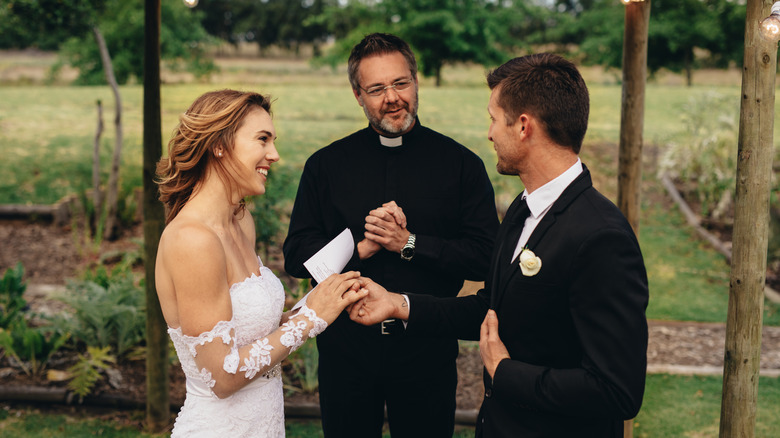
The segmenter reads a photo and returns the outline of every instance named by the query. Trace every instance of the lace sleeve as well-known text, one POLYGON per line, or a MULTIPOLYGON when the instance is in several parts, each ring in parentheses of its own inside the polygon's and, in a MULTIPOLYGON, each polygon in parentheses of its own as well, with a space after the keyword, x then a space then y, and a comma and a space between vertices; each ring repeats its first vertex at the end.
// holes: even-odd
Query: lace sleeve
POLYGON ((286 357, 298 348, 308 339, 320 333, 327 327, 327 323, 316 315, 313 310, 304 305, 298 312, 271 334, 241 348, 236 346, 235 327, 232 321, 219 321, 213 329, 198 336, 187 340, 190 355, 194 358, 197 378, 210 389, 215 396, 222 398, 228 396, 259 376, 271 377, 279 373, 277 365, 286 357))

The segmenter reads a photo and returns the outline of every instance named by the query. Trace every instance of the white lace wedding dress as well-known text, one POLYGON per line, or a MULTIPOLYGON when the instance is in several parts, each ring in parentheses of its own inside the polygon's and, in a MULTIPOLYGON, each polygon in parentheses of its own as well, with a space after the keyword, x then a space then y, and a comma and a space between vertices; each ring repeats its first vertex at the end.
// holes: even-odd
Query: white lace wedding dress
MULTIPOLYGON (((261 265, 260 276, 254 275, 230 287, 233 316, 232 321, 220 321, 214 329, 197 337, 183 335, 181 328, 169 328, 168 332, 173 342, 186 378, 186 399, 174 425, 171 437, 217 437, 221 438, 250 437, 274 438, 285 436, 282 379, 279 364, 271 365, 269 351, 275 347, 265 337, 278 329, 284 305, 285 295, 281 282, 268 268, 261 265), (207 343, 220 342, 230 345, 231 350, 224 360, 224 371, 243 374, 252 381, 240 390, 225 398, 219 399, 211 390, 215 383, 212 379, 210 370, 198 366, 196 358, 201 347, 207 343), (237 348, 253 344, 251 353, 239 356, 237 348)), ((297 336, 297 345, 281 342, 286 347, 297 348, 305 339, 300 330, 296 333, 294 328, 283 329, 291 323, 286 323, 282 329, 297 336)))

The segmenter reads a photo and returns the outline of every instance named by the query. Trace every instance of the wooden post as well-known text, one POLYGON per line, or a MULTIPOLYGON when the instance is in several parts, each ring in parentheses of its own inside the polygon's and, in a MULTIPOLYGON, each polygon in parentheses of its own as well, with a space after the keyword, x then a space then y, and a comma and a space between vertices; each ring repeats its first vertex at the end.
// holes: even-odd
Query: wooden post
POLYGON ((160 40, 161 0, 145 0, 145 27, 143 125, 143 178, 144 250, 146 305, 147 319, 146 323, 147 339, 146 372, 147 397, 146 406, 146 427, 154 432, 164 431, 170 425, 168 341, 167 328, 160 306, 155 287, 155 263, 158 244, 165 224, 164 209, 157 196, 158 191, 154 179, 156 164, 162 154, 161 123, 160 74, 160 40))
POLYGON ((768 236, 770 181, 773 153, 774 89, 776 70, 777 43, 764 40, 757 31, 760 21, 769 15, 772 0, 747 0, 746 23, 736 179, 735 214, 733 237, 733 248, 725 346, 723 390, 720 421, 720 438, 754 437, 756 417, 765 276, 766 272, 768 236))
POLYGON ((619 153, 618 186, 618 206, 628 220, 635 233, 639 236, 639 222, 643 129, 645 98, 645 85, 647 74, 648 31, 650 12, 650 0, 640 2, 633 2, 625 6, 625 22, 623 56, 623 80, 619 153))
MULTIPOLYGON (((625 6, 624 44, 623 49, 623 82, 619 152, 618 185, 618 206, 625 216, 637 236, 639 235, 639 225, 643 132, 645 89, 647 69, 648 34, 650 11, 650 0, 639 2, 632 2, 625 6)), ((624 438, 633 438, 633 419, 624 421, 624 438)))

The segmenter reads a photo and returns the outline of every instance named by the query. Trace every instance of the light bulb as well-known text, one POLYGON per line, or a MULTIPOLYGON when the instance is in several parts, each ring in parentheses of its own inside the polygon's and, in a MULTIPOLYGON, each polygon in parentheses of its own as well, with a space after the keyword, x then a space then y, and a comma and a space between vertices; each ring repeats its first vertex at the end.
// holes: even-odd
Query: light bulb
POLYGON ((773 14, 761 21, 759 28, 759 31, 764 38, 770 41, 776 41, 780 40, 780 16, 773 14))
POLYGON ((762 21, 759 26, 759 32, 764 38, 770 41, 777 42, 780 38, 780 0, 772 5, 770 15, 762 21))
POLYGON ((184 4, 190 8, 193 8, 197 6, 199 0, 183 0, 184 4))

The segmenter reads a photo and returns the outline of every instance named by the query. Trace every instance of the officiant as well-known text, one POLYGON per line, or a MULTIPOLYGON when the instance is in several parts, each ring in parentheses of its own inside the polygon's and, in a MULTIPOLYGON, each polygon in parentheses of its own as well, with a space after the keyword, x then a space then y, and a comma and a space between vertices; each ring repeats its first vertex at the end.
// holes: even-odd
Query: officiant
MULTIPOLYGON (((350 228, 356 243, 354 255, 344 270, 356 270, 396 290, 454 298, 467 280, 484 281, 498 223, 493 190, 482 160, 470 150, 447 136, 423 126, 418 117, 418 81, 416 60, 407 43, 392 34, 369 34, 353 48, 348 63, 348 74, 354 97, 368 118, 368 126, 314 153, 305 164, 283 249, 286 272, 298 278, 310 277, 303 263, 346 228, 350 228)), ((385 407, 392 437, 452 438, 454 426, 458 342, 454 339, 410 339, 403 336, 403 322, 390 319, 368 327, 353 323, 345 312, 317 341, 319 352, 319 391, 323 429, 325 438, 381 438, 385 407)))

